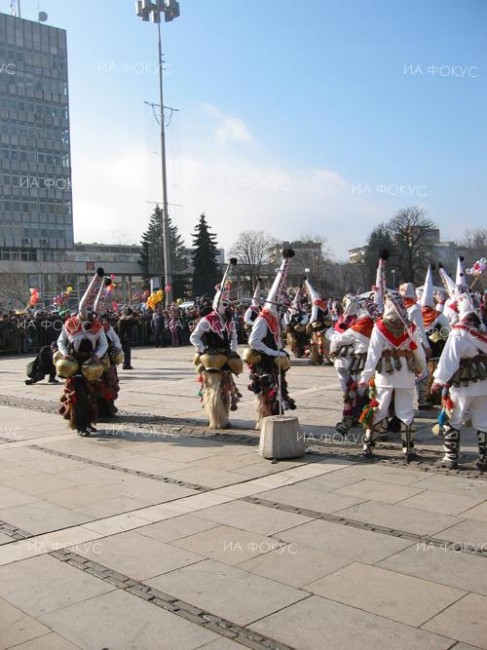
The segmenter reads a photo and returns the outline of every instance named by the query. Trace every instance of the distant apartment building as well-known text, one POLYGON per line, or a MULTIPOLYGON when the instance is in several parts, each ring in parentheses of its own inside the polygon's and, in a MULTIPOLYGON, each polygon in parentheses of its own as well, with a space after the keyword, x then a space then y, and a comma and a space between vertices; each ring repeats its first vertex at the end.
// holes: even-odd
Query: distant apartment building
POLYGON ((4 261, 59 261, 65 258, 65 251, 73 248, 73 219, 71 179, 67 47, 65 30, 40 23, 0 13, 0 234, 0 259, 4 261))

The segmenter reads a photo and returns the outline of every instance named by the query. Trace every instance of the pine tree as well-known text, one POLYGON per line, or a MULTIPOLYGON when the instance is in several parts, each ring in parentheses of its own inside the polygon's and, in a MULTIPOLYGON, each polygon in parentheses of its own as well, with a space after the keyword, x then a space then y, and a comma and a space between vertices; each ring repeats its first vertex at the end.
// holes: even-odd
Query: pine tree
MULTIPOLYGON (((161 286, 165 287, 164 268, 164 257, 162 233, 162 210, 157 204, 150 218, 148 227, 141 239, 142 249, 139 259, 139 263, 143 271, 143 277, 148 288, 149 278, 156 277, 160 278, 162 282, 161 286)), ((173 279, 172 287, 174 299, 183 296, 186 283, 185 268, 184 244, 176 226, 168 217, 169 247, 171 258, 171 267, 173 279)))
POLYGON ((215 291, 215 286, 220 279, 220 271, 217 261, 217 254, 216 235, 211 233, 207 223, 205 213, 200 215, 199 221, 195 228, 195 232, 192 234, 194 250, 192 254, 193 268, 193 295, 196 297, 206 294, 213 296, 215 291))

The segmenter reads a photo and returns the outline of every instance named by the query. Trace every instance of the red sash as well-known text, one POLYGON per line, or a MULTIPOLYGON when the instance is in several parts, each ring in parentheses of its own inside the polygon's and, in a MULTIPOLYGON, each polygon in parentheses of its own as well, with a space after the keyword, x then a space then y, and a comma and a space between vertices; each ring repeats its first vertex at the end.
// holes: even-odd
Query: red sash
POLYGON ((277 340, 278 329, 278 325, 277 318, 269 309, 263 308, 260 315, 266 322, 270 331, 271 331, 275 339, 277 340))
POLYGON ((372 333, 373 325, 374 327, 374 322, 372 318, 368 316, 363 316, 365 317, 360 318, 352 325, 350 329, 359 333, 368 338, 370 338, 372 333))
MULTIPOLYGON (((407 340, 410 340, 410 349, 413 350, 417 348, 416 343, 411 339, 410 335, 407 331, 397 337, 388 329, 380 318, 376 323, 376 327, 393 346, 397 348, 403 343, 407 340)), ((412 334, 416 328, 413 323, 410 328, 412 334)))
POLYGON ((232 321, 227 321, 222 326, 222 320, 217 312, 212 312, 205 317, 210 326, 210 329, 221 338, 224 338, 224 329, 226 329, 228 336, 230 336, 232 327, 232 321))
POLYGON ((407 309, 412 306, 416 304, 416 302, 414 299, 406 297, 403 297, 403 301, 404 305, 406 308, 407 309))
POLYGON ((426 329, 427 328, 431 327, 436 319, 440 316, 440 312, 431 307, 423 306, 421 309, 424 324, 426 329))
POLYGON ((457 329, 466 331, 474 337, 480 339, 482 342, 487 343, 487 337, 479 332, 477 329, 467 326, 463 324, 457 324, 453 326, 453 329, 457 329))
MULTIPOLYGON (((69 336, 73 336, 79 333, 84 331, 83 329, 82 322, 79 317, 75 315, 66 320, 65 327, 67 331, 69 336)), ((98 332, 103 326, 101 322, 97 320, 94 320, 91 325, 90 329, 88 331, 93 334, 97 334, 98 332)))

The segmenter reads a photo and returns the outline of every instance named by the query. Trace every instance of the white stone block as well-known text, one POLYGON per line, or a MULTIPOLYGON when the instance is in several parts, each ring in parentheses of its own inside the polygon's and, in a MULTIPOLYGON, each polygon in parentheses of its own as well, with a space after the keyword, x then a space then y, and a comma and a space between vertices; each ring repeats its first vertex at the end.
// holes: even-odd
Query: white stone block
POLYGON ((301 435, 298 418, 292 416, 278 415, 263 418, 260 437, 259 454, 263 457, 269 459, 275 459, 296 458, 305 455, 305 447, 304 436, 301 435))

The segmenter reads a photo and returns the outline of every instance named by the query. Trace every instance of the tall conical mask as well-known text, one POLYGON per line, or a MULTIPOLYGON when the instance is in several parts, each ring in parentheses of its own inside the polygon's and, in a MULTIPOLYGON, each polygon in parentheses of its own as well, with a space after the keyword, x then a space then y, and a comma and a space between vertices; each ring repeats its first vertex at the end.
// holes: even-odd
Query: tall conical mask
POLYGON ((290 261, 295 254, 294 249, 284 249, 282 253, 283 259, 279 268, 266 300, 263 307, 275 315, 278 313, 278 308, 281 304, 281 293, 285 288, 287 281, 287 272, 290 261))
MULTIPOLYGON (((308 274, 305 277, 305 286, 311 302, 312 306, 311 310, 310 323, 311 324, 318 322, 323 317, 327 310, 327 301, 321 298, 320 294, 315 290, 310 281, 308 274)), ((306 271, 310 271, 307 268, 306 271)))
POLYGON ((112 281, 110 277, 105 277, 103 281, 100 285, 98 292, 94 301, 93 308, 96 314, 100 315, 102 313, 106 311, 107 307, 106 303, 107 299, 112 287, 112 281))
POLYGON ((84 321, 87 317, 88 311, 93 309, 94 302, 101 284, 103 283, 104 271, 102 267, 98 267, 94 276, 90 282, 80 301, 79 308, 79 313, 84 321))
POLYGON ((229 262, 226 269, 221 282, 216 287, 216 293, 212 305, 213 310, 222 315, 227 307, 230 300, 231 280, 232 272, 237 263, 237 258, 230 258, 229 262))
POLYGON ((455 283, 455 291, 457 297, 469 291, 463 266, 464 258, 463 256, 459 256, 457 260, 457 265, 455 283))
POLYGON ((389 257, 389 252, 387 249, 383 249, 380 253, 376 275, 376 287, 374 295, 374 301, 377 305, 377 309, 379 313, 382 313, 384 309, 384 298, 386 291, 386 280, 385 276, 386 266, 386 262, 389 257))
POLYGON ((439 274, 443 284, 448 294, 448 296, 451 300, 455 298, 456 294, 456 286, 453 280, 448 274, 441 263, 438 266, 439 274))
POLYGON ((420 303, 421 307, 427 307, 434 308, 435 304, 433 292, 433 285, 432 268, 429 264, 427 271, 424 285, 420 303))
POLYGON ((262 282, 262 278, 258 277, 257 280, 254 291, 251 304, 252 304, 252 306, 256 307, 260 306, 261 302, 261 297, 260 295, 262 282))

